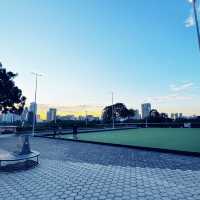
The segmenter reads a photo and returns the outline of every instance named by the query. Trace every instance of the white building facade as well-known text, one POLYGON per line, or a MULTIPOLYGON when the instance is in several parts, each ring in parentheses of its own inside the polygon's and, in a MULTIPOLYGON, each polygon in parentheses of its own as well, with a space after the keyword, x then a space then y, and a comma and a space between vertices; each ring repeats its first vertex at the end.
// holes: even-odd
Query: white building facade
POLYGON ((48 112, 47 113, 47 121, 55 121, 56 120, 56 116, 57 110, 54 108, 50 108, 48 112))
POLYGON ((149 117, 151 109, 151 104, 149 103, 145 103, 141 105, 142 117, 144 119, 148 117, 149 117))

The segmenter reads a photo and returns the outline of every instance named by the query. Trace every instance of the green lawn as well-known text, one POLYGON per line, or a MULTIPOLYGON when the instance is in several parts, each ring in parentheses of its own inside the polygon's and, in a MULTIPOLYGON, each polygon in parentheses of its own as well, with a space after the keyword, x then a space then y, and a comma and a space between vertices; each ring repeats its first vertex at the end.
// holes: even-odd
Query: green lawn
MULTIPOLYGON (((134 129, 114 131, 86 133, 81 134, 77 135, 80 140, 91 141, 102 142, 106 143, 121 144, 137 146, 146 147, 151 147, 158 148, 175 150, 179 150, 193 152, 200 152, 200 129, 173 128, 142 128, 140 129, 134 129)), ((61 137, 68 138, 72 138, 72 135, 65 135, 61 137)))

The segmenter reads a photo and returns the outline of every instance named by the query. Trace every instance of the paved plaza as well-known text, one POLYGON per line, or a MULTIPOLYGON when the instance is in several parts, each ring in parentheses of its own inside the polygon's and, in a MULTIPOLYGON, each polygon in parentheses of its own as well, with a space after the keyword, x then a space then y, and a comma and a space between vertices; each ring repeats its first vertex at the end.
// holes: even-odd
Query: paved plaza
MULTIPOLYGON (((146 151, 117 147, 73 142, 61 140, 38 138, 33 138, 31 142, 32 148, 41 152, 40 165, 29 170, 10 173, 6 172, 0 172, 0 200, 47 199, 66 199, 77 200, 81 199, 88 200, 108 200, 112 199, 117 200, 138 200, 142 199, 149 200, 200 200, 200 158, 188 156, 183 156, 146 151)), ((16 148, 16 141, 11 137, 9 138, 0 138, 0 148, 7 149, 11 149, 16 148)))

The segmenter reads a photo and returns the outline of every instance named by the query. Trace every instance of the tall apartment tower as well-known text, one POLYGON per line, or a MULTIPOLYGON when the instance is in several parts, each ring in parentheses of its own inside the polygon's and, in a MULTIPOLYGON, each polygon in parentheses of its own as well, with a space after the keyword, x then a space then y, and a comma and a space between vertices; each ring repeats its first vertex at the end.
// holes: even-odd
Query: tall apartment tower
POLYGON ((54 108, 50 108, 48 112, 47 113, 47 121, 55 121, 56 119, 56 114, 57 110, 54 108))
POLYGON ((35 113, 36 116, 37 112, 37 104, 35 102, 31 102, 33 103, 30 103, 29 111, 35 113))
POLYGON ((36 116, 37 114, 37 104, 35 102, 31 102, 30 105, 28 113, 28 117, 27 118, 29 123, 32 124, 33 122, 33 118, 35 118, 35 123, 37 120, 36 116))
POLYGON ((29 112, 27 107, 25 107, 21 115, 22 122, 23 121, 27 121, 28 119, 28 112, 29 112))
POLYGON ((144 119, 148 117, 150 113, 151 109, 151 104, 149 103, 145 103, 141 105, 142 114, 142 118, 144 119))

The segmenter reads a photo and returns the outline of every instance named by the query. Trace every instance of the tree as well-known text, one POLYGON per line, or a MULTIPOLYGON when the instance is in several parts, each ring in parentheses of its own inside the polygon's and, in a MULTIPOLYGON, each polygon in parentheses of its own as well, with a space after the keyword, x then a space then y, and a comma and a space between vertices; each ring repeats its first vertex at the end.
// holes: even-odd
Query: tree
POLYGON ((112 106, 106 106, 103 110, 102 114, 102 118, 104 122, 111 122, 112 120, 112 106))
POLYGON ((119 119, 124 118, 128 117, 129 113, 129 111, 126 106, 122 103, 117 103, 115 104, 114 105, 114 116, 117 118, 115 119, 121 120, 119 119))
POLYGON ((163 119, 168 119, 168 115, 165 113, 160 113, 160 117, 163 119))
POLYGON ((132 109, 130 109, 128 110, 129 114, 128 113, 129 116, 127 117, 134 117, 136 114, 136 110, 132 109))
POLYGON ((22 91, 16 86, 15 85, 14 78, 18 75, 10 71, 6 72, 8 71, 4 68, 3 69, 1 62, 0 65, 0 112, 2 113, 6 113, 8 112, 17 114, 21 114, 25 105, 26 97, 25 98, 22 94, 22 91))
POLYGON ((149 122, 155 123, 159 123, 160 121, 160 114, 156 109, 152 109, 150 112, 148 119, 149 122))
POLYGON ((136 115, 137 111, 137 110, 132 109, 128 109, 128 117, 127 122, 132 122, 132 121, 136 115))
POLYGON ((160 117, 160 113, 155 109, 152 109, 150 112, 150 118, 155 118, 153 119, 158 118, 160 117))
POLYGON ((158 123, 166 122, 170 122, 172 121, 169 117, 168 119, 168 115, 165 113, 159 113, 156 109, 152 109, 150 112, 149 119, 148 117, 149 122, 158 123))
POLYGON ((129 116, 133 116, 135 115, 135 111, 132 109, 127 109, 127 107, 122 103, 116 103, 116 104, 108 106, 106 106, 103 110, 102 114, 102 118, 104 122, 111 122, 112 120, 112 108, 113 110, 113 116, 115 120, 118 120, 128 118, 129 116))

